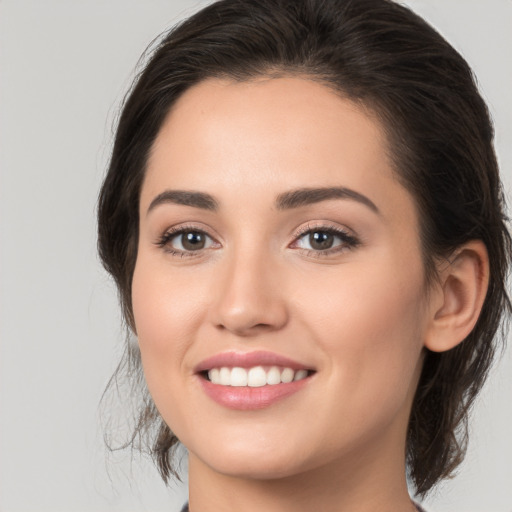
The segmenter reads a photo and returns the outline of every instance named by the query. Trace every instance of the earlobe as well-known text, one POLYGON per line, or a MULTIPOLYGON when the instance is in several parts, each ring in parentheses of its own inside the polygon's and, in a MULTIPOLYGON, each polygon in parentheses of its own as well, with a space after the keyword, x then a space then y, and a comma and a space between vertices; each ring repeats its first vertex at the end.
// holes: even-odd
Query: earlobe
POLYGON ((454 254, 449 258, 449 262, 439 272, 440 281, 439 288, 434 292, 435 300, 429 327, 425 339, 425 347, 435 352, 442 352, 452 349, 466 338, 475 326, 481 311, 487 291, 489 278, 489 261, 487 251, 483 241, 478 240, 469 242, 456 250, 454 254))

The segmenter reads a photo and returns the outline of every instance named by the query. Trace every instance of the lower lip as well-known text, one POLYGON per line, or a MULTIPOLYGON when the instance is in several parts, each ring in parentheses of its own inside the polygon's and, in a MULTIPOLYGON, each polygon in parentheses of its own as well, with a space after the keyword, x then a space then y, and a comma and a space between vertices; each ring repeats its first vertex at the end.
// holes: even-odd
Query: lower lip
POLYGON ((202 386, 206 394, 217 403, 227 408, 238 410, 252 410, 263 409, 281 400, 294 394, 303 388, 309 381, 311 377, 288 383, 284 383, 273 385, 267 385, 259 387, 242 387, 226 386, 215 384, 202 377, 199 377, 202 386))

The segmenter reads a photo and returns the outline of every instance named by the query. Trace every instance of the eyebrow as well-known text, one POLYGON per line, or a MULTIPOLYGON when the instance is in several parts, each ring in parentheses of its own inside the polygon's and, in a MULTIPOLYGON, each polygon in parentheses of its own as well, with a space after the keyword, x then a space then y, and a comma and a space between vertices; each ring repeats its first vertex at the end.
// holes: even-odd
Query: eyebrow
POLYGON ((380 212, 376 205, 367 197, 351 189, 344 187, 323 187, 319 188, 303 188, 286 192, 281 194, 277 197, 276 204, 278 210, 286 210, 333 199, 347 199, 356 201, 368 207, 375 213, 380 214, 380 212))
MULTIPOLYGON (((303 188, 285 192, 278 195, 275 203, 278 210, 287 210, 334 199, 347 199, 356 201, 366 206, 374 212, 380 215, 380 212, 376 205, 368 198, 362 194, 346 187, 321 187, 317 188, 303 188)), ((167 203, 183 205, 211 211, 217 211, 219 207, 217 200, 211 195, 203 192, 179 190, 166 190, 155 197, 149 206, 147 212, 148 213, 158 206, 167 203)))
POLYGON ((211 195, 206 193, 193 191, 175 190, 166 190, 155 197, 149 206, 147 212, 148 213, 158 206, 164 204, 170 203, 194 207, 210 211, 218 211, 218 203, 211 195))

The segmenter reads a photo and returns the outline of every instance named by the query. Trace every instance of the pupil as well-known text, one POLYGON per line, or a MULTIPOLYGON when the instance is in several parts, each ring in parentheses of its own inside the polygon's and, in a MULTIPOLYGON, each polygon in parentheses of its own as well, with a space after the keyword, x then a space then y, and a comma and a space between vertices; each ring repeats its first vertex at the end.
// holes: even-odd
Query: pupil
POLYGON ((332 247, 333 243, 333 235, 329 233, 323 232, 314 232, 310 234, 310 244, 312 248, 322 250, 328 249, 332 247))
POLYGON ((189 232, 182 235, 182 244, 185 250, 199 250, 203 248, 205 244, 205 240, 203 234, 198 232, 189 232))

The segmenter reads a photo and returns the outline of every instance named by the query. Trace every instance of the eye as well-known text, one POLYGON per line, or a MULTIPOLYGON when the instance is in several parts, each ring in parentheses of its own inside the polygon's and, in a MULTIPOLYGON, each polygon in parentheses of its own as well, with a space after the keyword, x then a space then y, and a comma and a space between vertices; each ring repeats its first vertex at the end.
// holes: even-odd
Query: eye
POLYGON ((329 254, 341 251, 347 249, 353 248, 359 244, 358 239, 349 233, 340 228, 328 227, 322 227, 312 228, 308 227, 301 232, 292 246, 294 248, 304 249, 317 255, 329 254))
POLYGON ((195 229, 183 228, 177 228, 179 229, 167 231, 158 241, 156 244, 172 254, 184 256, 194 252, 196 252, 213 247, 216 243, 210 236, 203 231, 195 229))
POLYGON ((338 237, 332 233, 323 231, 313 231, 308 234, 303 236, 301 239, 302 243, 308 245, 307 249, 320 250, 324 250, 332 248, 336 241, 338 237))

